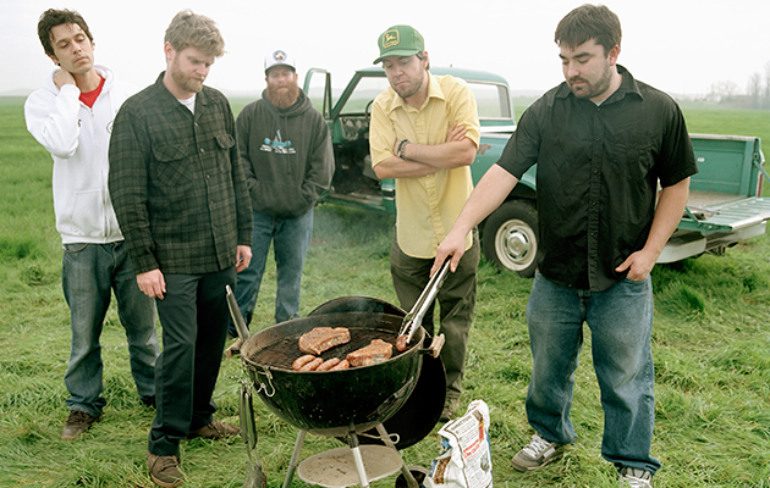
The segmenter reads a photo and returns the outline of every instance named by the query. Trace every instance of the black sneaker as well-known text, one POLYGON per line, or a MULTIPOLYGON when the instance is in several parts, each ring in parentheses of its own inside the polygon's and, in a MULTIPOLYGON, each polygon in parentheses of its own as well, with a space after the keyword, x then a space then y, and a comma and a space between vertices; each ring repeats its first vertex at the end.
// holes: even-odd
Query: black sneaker
POLYGON ((83 433, 88 430, 93 423, 98 421, 101 417, 94 417, 85 412, 78 410, 71 410, 61 434, 61 438, 64 440, 73 440, 79 437, 83 433))

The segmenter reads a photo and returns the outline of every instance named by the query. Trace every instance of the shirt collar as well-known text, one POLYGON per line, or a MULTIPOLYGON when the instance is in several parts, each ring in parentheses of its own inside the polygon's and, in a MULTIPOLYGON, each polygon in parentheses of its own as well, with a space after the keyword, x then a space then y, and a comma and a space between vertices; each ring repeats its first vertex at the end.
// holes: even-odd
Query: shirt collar
MULTIPOLYGON (((428 96, 425 102, 418 110, 422 110, 427 104, 431 98, 442 100, 446 98, 438 79, 428 72, 426 73, 429 78, 429 87, 428 96)), ((389 87, 392 97, 388 109, 389 113, 399 108, 407 109, 409 106, 402 97, 399 96, 392 87, 389 87)))
MULTIPOLYGON (((613 94, 602 103, 602 105, 623 99, 627 95, 632 94, 643 100, 644 98, 637 82, 629 71, 624 66, 616 64, 618 72, 622 77, 621 85, 613 94)), ((565 81, 560 84, 556 93, 556 97, 564 99, 574 95, 565 81)))

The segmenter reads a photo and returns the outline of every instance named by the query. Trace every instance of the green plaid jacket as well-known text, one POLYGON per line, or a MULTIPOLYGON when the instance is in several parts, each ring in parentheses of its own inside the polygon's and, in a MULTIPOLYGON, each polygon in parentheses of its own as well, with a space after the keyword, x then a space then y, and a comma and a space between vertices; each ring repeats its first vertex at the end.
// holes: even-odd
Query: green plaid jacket
POLYGON ((121 230, 125 238, 134 269, 137 274, 158 268, 165 273, 197 274, 219 271, 235 265, 237 244, 250 245, 252 220, 250 199, 238 155, 234 120, 228 101, 220 92, 206 86, 197 94, 194 115, 163 86, 161 74, 155 83, 127 100, 117 114, 112 131, 109 150, 110 169, 109 190, 121 230))

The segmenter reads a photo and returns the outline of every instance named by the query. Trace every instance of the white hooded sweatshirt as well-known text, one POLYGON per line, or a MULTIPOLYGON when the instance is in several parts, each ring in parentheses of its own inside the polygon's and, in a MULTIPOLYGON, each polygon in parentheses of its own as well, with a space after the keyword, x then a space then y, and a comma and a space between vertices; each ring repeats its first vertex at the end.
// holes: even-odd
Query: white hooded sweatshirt
POLYGON ((46 86, 33 92, 25 102, 25 118, 28 130, 33 136, 53 156, 53 196, 56 226, 64 244, 73 243, 109 243, 123 240, 108 192, 108 180, 109 166, 108 158, 109 140, 114 118, 119 108, 130 93, 125 87, 115 82, 111 71, 101 66, 95 66, 96 70, 105 80, 102 90, 91 109, 79 101, 80 91, 75 85, 66 84, 59 90, 53 82, 53 74, 48 80, 46 86))

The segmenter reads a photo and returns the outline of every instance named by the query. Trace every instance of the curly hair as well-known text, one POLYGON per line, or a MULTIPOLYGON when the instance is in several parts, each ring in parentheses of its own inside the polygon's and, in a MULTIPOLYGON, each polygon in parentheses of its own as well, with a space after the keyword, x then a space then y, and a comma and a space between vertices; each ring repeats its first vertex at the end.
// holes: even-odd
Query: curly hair
POLYGON ((596 43, 603 46, 606 55, 615 45, 620 45, 622 33, 619 18, 605 6, 585 4, 568 13, 559 23, 556 29, 554 41, 559 46, 577 47, 590 39, 595 39, 596 43))
POLYGON ((164 41, 169 42, 176 51, 180 51, 188 47, 193 47, 208 55, 218 57, 224 54, 224 41, 214 21, 208 17, 195 13, 190 10, 183 10, 176 14, 166 31, 164 41))
POLYGON ((40 17, 38 24, 38 36, 46 54, 50 56, 54 56, 54 49, 51 43, 51 32, 54 27, 64 24, 76 24, 81 28, 91 42, 93 42, 93 37, 87 24, 83 18, 77 11, 48 9, 40 17))

